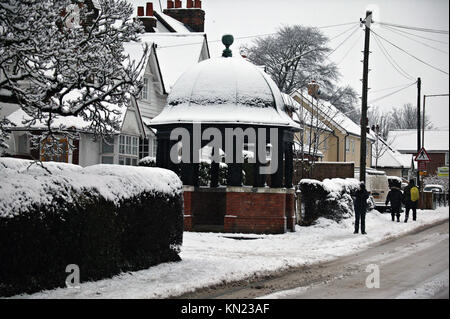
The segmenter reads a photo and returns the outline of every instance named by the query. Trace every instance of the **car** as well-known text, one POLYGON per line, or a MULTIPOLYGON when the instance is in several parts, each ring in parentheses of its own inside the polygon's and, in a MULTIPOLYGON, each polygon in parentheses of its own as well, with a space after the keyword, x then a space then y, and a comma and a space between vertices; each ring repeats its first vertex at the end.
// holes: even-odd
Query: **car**
POLYGON ((425 185, 423 190, 426 192, 443 193, 444 193, 444 187, 442 185, 432 184, 427 184, 429 185, 425 185))

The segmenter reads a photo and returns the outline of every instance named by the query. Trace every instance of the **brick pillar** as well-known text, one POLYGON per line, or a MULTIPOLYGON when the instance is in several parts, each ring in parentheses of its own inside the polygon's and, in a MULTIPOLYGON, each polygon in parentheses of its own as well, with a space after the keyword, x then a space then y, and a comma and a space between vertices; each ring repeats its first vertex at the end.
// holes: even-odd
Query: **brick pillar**
POLYGON ((192 231, 193 224, 192 222, 193 218, 192 211, 192 191, 188 189, 185 188, 184 193, 183 191, 184 207, 184 230, 187 231, 192 231))
POLYGON ((287 229, 293 232, 295 231, 295 197, 294 193, 287 193, 286 196, 286 202, 285 213, 286 217, 287 229))

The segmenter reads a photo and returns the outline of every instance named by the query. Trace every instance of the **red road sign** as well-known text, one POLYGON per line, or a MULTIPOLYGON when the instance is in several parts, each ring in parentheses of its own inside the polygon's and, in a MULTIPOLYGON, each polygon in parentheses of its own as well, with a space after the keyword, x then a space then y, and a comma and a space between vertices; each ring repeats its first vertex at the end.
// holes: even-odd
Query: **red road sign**
POLYGON ((427 162, 432 160, 424 148, 422 147, 416 156, 415 156, 414 160, 419 162, 423 161, 427 162))

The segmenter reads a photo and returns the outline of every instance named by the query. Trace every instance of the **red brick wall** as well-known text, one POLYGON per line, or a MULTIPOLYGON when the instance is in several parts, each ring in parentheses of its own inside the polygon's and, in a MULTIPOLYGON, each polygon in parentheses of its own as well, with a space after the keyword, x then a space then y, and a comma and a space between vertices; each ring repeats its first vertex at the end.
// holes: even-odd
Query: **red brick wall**
POLYGON ((427 174, 430 175, 436 175, 437 173, 437 168, 440 167, 445 166, 445 153, 428 153, 431 159, 431 161, 427 163, 427 174))
POLYGON ((256 233, 284 233, 286 230, 286 219, 285 215, 286 207, 286 194, 258 193, 227 192, 226 201, 226 214, 224 232, 231 232, 256 233))
MULTIPOLYGON (((187 232, 205 225, 212 226, 223 225, 223 232, 262 233, 284 233, 288 229, 294 232, 295 228, 294 199, 294 194, 281 193, 237 191, 207 191, 203 190, 189 191, 184 191, 184 225, 187 232)), ((203 226, 201 230, 207 230, 203 226)))

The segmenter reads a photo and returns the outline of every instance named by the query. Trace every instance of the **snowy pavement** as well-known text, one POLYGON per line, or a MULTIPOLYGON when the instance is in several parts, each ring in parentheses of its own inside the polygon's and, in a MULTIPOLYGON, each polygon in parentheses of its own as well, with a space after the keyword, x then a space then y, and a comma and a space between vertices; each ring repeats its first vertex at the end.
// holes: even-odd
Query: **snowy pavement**
POLYGON ((200 288, 244 279, 270 272, 331 260, 360 251, 379 241, 402 235, 425 225, 449 219, 449 207, 433 210, 418 210, 418 221, 405 223, 392 222, 389 214, 381 214, 376 211, 368 213, 366 219, 366 230, 368 235, 353 234, 353 219, 347 219, 339 224, 331 220, 321 218, 316 225, 308 227, 297 227, 296 232, 279 235, 264 235, 185 232, 181 254, 182 262, 161 264, 146 270, 121 274, 112 278, 93 282, 82 283, 79 289, 60 288, 33 294, 16 296, 16 298, 165 298, 177 296, 200 288))

